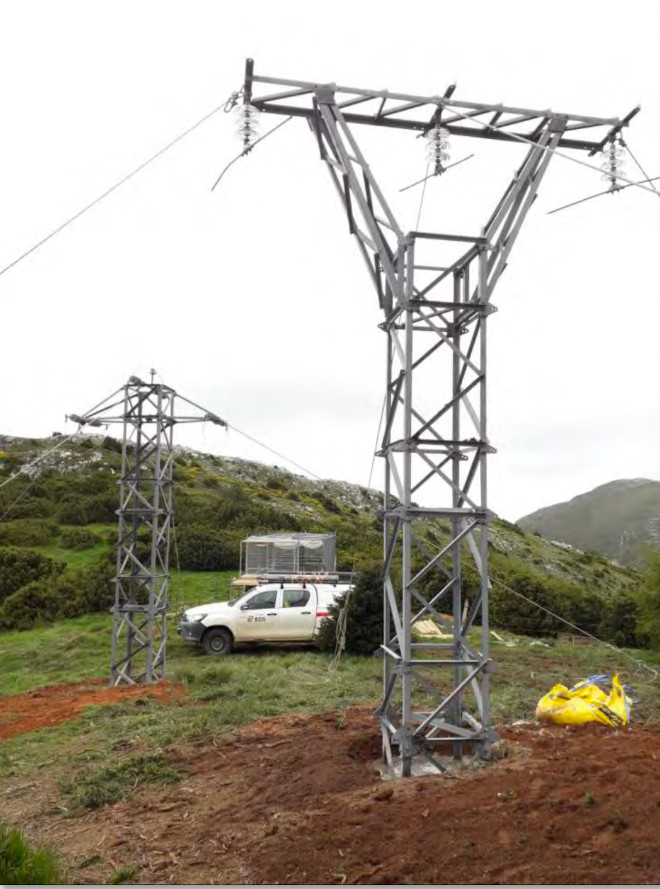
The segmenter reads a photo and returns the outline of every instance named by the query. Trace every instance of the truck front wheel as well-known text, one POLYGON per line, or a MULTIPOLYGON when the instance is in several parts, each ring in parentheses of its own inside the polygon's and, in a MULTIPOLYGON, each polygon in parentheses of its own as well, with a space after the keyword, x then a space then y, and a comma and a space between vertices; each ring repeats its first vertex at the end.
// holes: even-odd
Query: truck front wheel
POLYGON ((230 654, 233 648, 233 638, 230 632, 224 628, 211 628, 205 634, 202 641, 204 650, 208 655, 219 656, 230 654))

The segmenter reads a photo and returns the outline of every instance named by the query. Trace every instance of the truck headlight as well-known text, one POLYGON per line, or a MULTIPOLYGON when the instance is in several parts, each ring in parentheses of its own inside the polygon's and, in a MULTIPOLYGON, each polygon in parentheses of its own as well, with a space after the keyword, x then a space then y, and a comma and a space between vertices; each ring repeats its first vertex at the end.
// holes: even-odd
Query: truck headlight
POLYGON ((208 615, 205 613, 199 613, 192 615, 185 613, 184 616, 184 620, 188 622, 199 622, 203 620, 208 615))

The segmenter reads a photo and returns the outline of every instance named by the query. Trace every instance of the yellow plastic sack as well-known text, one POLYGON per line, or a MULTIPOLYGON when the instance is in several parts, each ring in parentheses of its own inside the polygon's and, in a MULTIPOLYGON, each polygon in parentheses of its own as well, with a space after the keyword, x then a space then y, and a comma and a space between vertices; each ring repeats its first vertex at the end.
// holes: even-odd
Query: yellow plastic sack
POLYGON ((569 689, 560 684, 554 686, 552 690, 541 698, 536 709, 536 718, 543 721, 566 725, 577 725, 594 722, 616 727, 628 724, 633 701, 625 692, 618 677, 615 673, 611 683, 611 690, 608 694, 597 684, 607 682, 607 677, 601 675, 591 676, 569 689))

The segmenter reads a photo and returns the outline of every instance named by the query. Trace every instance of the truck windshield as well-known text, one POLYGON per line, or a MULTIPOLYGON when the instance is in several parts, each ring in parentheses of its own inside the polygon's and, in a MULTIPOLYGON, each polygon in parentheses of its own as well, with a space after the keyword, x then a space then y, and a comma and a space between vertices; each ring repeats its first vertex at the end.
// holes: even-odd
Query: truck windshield
POLYGON ((254 586, 239 595, 231 597, 228 601, 228 604, 233 606, 238 603, 243 601, 248 595, 254 591, 254 586))

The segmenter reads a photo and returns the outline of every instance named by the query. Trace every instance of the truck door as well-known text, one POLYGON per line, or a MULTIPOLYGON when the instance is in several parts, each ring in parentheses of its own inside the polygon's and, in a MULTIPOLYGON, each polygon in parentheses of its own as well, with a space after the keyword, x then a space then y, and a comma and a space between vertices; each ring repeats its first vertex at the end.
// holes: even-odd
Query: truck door
POLYGON ((237 625, 238 632, 237 641, 251 640, 278 641, 278 611, 276 607, 277 601, 278 589, 259 592, 248 598, 241 605, 237 625))
POLYGON ((307 588, 284 588, 282 595, 281 606, 279 610, 279 641, 291 641, 312 640, 315 622, 316 602, 316 592, 307 588))

